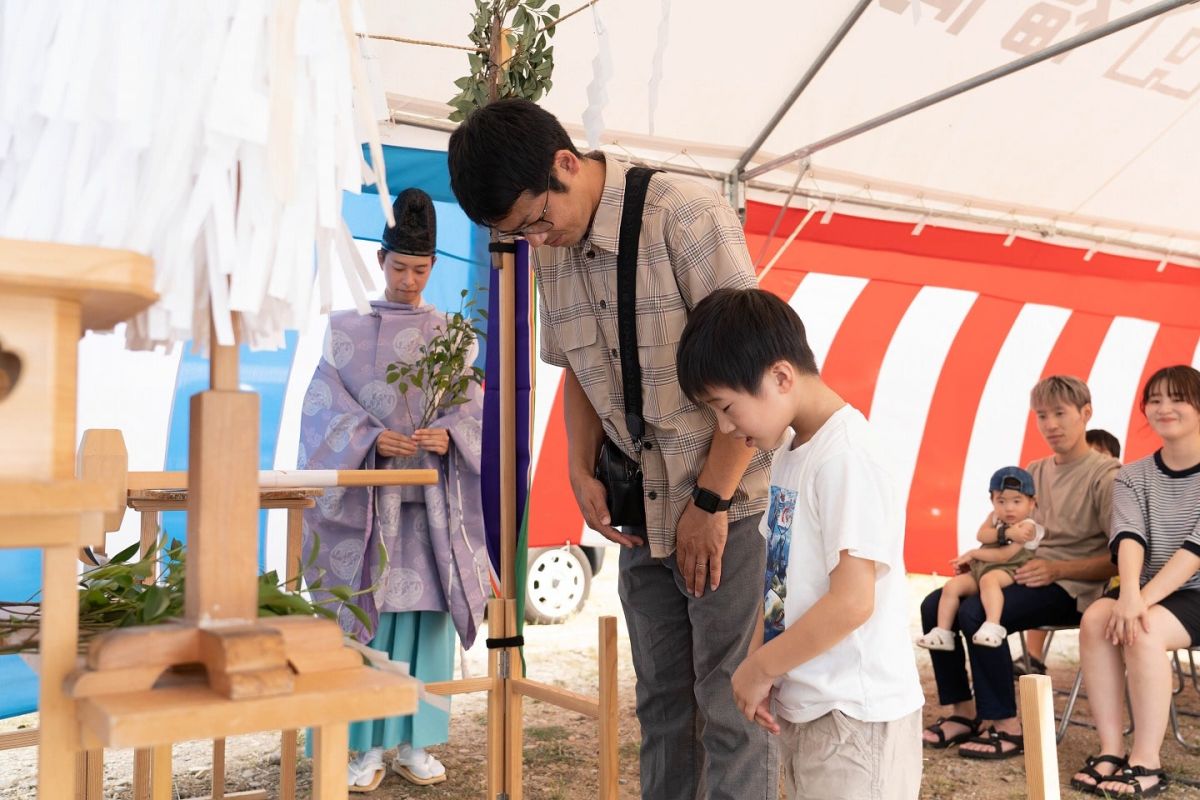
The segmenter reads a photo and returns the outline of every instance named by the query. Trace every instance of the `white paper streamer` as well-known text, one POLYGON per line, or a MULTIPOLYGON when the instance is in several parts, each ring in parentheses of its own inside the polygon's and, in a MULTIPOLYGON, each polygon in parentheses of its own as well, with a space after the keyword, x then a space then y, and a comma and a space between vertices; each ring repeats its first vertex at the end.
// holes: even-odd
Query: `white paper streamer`
POLYGON ((655 119, 658 103, 659 89, 663 75, 663 64, 669 37, 671 0, 661 0, 661 13, 658 31, 656 47, 652 60, 651 75, 648 85, 648 132, 653 137, 655 129, 655 119))
POLYGON ((153 257, 160 302, 127 325, 129 346, 145 348, 193 337, 204 350, 211 332, 225 345, 239 333, 251 346, 280 346, 284 328, 295 327, 307 309, 316 282, 323 309, 332 303, 332 270, 340 267, 361 310, 373 278, 358 258, 341 217, 342 190, 359 191, 363 180, 362 142, 372 154, 370 176, 390 217, 391 208, 364 58, 365 46, 350 26, 363 18, 355 0, 206 0, 202 3, 163 3, 158 0, 62 0, 52 3, 0 2, 0 237, 134 249, 153 257))
MULTIPOLYGON (((345 645, 357 651, 366 658, 370 665, 383 671, 411 678, 409 662, 394 661, 386 652, 369 647, 347 637, 344 641, 345 645)), ((447 713, 450 711, 450 701, 447 697, 431 694, 426 691, 422 682, 418 692, 419 700, 447 713)))
POLYGON ((609 101, 606 89, 613 72, 608 33, 600 18, 595 5, 591 6, 597 42, 597 52, 592 62, 593 77, 587 88, 588 105, 582 115, 582 119, 589 147, 595 148, 599 147, 600 136, 604 129, 603 111, 609 101))

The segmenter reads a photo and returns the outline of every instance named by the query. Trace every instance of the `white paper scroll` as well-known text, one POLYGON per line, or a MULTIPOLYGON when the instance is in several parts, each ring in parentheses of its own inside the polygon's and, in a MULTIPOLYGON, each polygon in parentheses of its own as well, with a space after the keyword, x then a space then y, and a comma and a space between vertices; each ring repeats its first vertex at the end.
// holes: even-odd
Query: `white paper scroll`
POLYGON ((160 301, 128 326, 129 346, 143 348, 193 337, 204 346, 212 330, 221 344, 232 344, 237 334, 254 347, 282 346, 284 329, 296 327, 307 312, 315 281, 323 309, 331 303, 332 270, 341 270, 361 308, 372 283, 349 240, 341 214, 342 191, 359 191, 364 179, 362 143, 368 143, 372 158, 369 181, 379 187, 386 218, 392 212, 360 39, 352 25, 362 18, 354 0, 207 0, 201 3, 163 3, 158 0, 61 0, 47 3, 0 2, 0 237, 133 249, 153 257, 160 301))

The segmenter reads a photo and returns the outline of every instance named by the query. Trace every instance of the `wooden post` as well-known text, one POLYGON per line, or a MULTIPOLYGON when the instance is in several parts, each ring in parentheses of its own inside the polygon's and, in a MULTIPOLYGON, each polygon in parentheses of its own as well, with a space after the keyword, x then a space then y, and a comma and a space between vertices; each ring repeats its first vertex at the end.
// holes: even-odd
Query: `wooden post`
POLYGON ((281 737, 281 756, 280 767, 279 800, 295 800, 296 794, 296 780, 298 748, 297 730, 282 730, 281 737))
MULTIPOLYGON (((157 543, 159 531, 159 515, 157 511, 143 510, 140 514, 140 553, 144 557, 153 552, 157 543)), ((152 575, 147 578, 147 583, 155 582, 158 577, 158 569, 156 564, 152 570, 152 575)))
POLYGON ((1019 686, 1020 698, 1020 714, 1024 739, 1024 752, 1027 782, 1027 796, 1032 800, 1060 800, 1060 793, 1057 758, 1052 682, 1048 675, 1025 675, 1020 678, 1019 686))
POLYGON ((188 550, 185 614, 189 622, 203 626, 213 620, 254 622, 257 618, 257 538, 246 533, 257 530, 258 500, 257 478, 259 401, 256 394, 214 389, 191 397, 189 465, 188 550))
POLYGON ((134 750, 133 761, 133 800, 150 800, 151 786, 151 763, 153 750, 147 748, 134 750))
MULTIPOLYGON (((505 680, 501 675, 501 649, 488 649, 489 676, 493 681, 488 696, 487 760, 488 768, 488 799, 494 798, 505 791, 505 710, 505 680)), ((504 638, 507 634, 504 600, 497 598, 488 600, 488 638, 504 638)))
MULTIPOLYGON (((500 326, 499 341, 491 344, 500 348, 500 373, 499 380, 500 410, 500 499, 501 571, 502 597, 509 600, 515 598, 515 555, 517 540, 516 498, 517 473, 516 454, 516 376, 515 260, 512 252, 499 253, 501 265, 499 274, 500 294, 499 298, 500 326)), ((515 635, 514 627, 508 635, 515 635)))
POLYGON ((617 696, 617 629, 615 617, 606 616, 599 619, 599 717, 598 721, 599 731, 600 782, 599 793, 601 800, 617 800, 619 772, 618 749, 619 722, 617 696))
POLYGON ((63 693, 64 682, 75 666, 78 628, 76 581, 77 567, 76 549, 72 546, 56 546, 43 550, 42 586, 42 624, 40 630, 40 679, 39 702, 40 738, 38 761, 38 787, 40 800, 56 800, 70 797, 75 793, 78 732, 76 728, 74 701, 63 693))
POLYGON ((172 748, 171 744, 153 746, 152 755, 151 780, 151 800, 172 800, 173 769, 172 760, 172 748))
POLYGON ((313 728, 313 759, 312 796, 313 800, 348 800, 348 769, 349 727, 347 723, 335 723, 313 728))
MULTIPOLYGON (((523 671, 520 650, 516 646, 505 649, 509 660, 509 677, 504 682, 505 718, 505 776, 506 790, 509 800, 523 800, 523 697, 516 690, 514 679, 523 678, 523 671)), ((505 610, 506 636, 515 636, 517 631, 515 615, 516 602, 507 598, 504 602, 505 610)))
POLYGON ((299 591, 301 587, 303 558, 302 545, 303 521, 303 508, 288 508, 287 513, 287 525, 284 574, 287 588, 293 591, 299 591))
POLYGON ((211 796, 212 800, 224 800, 225 790, 225 780, 226 744, 224 738, 213 739, 212 746, 212 776, 211 781, 212 791, 211 796))

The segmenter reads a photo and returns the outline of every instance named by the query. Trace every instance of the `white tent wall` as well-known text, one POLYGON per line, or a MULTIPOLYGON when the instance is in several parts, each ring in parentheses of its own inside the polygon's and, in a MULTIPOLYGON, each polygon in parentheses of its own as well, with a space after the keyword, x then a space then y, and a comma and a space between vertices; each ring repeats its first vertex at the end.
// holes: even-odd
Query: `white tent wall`
MULTIPOLYGON (((1175 10, 817 153, 798 187, 805 196, 872 203, 855 211, 863 215, 959 213, 965 222, 1094 236, 1102 249, 1150 248, 1178 263, 1200 266, 1200 164, 1190 147, 1200 136, 1200 6, 1175 10)), ((696 0, 672 4, 652 135, 649 84, 659 33, 661 3, 604 0, 562 24, 555 38, 554 88, 541 103, 571 128, 581 122, 597 46, 591 13, 601 16, 615 56, 603 114, 609 151, 706 170, 719 180, 726 176, 857 2, 850 0, 802 3, 781 0, 736 4, 696 0)), ((875 0, 767 140, 750 168, 1000 65, 1154 4, 1148 0, 875 0)), ((465 52, 374 39, 371 43, 393 111, 444 118, 455 79, 466 73, 465 52)), ((465 45, 473 2, 460 0, 431 4, 409 0, 364 0, 368 32, 465 45)), ((753 186, 781 191, 793 185, 796 163, 760 175, 753 186)))

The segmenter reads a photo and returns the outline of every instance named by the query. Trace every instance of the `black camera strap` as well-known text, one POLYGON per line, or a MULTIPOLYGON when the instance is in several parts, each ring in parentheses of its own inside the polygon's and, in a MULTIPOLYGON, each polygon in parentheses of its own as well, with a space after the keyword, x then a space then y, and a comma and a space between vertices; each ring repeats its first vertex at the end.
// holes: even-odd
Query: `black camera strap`
POLYGON ((625 422, 636 450, 640 453, 644 434, 643 405, 641 373, 637 347, 636 312, 638 250, 645 199, 651 175, 659 171, 643 167, 632 167, 626 174, 626 185, 619 233, 617 262, 618 266, 617 291, 618 334, 624 399, 625 422))

